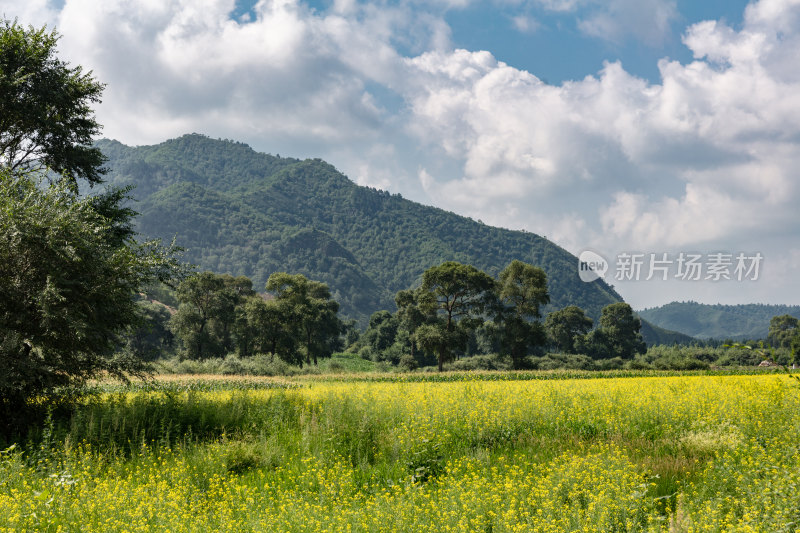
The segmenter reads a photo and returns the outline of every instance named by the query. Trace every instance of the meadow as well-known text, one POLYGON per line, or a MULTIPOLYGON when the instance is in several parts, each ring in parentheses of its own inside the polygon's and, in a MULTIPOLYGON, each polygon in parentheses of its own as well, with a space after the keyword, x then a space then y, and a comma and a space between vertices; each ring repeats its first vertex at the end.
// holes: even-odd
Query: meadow
POLYGON ((487 373, 435 375, 298 376, 293 378, 178 377, 128 385, 105 384, 75 408, 56 412, 26 442, 0 451, 0 531, 699 531, 795 531, 800 529, 800 390, 797 380, 784 374, 732 375, 529 373, 487 373))

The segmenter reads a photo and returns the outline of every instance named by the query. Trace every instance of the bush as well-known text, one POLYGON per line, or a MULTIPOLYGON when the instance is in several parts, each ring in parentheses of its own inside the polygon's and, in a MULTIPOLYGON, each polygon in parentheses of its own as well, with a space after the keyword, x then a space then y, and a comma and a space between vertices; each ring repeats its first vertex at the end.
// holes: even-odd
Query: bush
POLYGON ((417 369, 419 365, 416 359, 412 355, 408 354, 404 354, 400 359, 398 364, 399 368, 405 371, 413 371, 417 369))
POLYGON ((484 370, 509 370, 511 367, 511 362, 505 358, 496 354, 491 354, 487 355, 478 355, 470 357, 466 357, 450 363, 446 365, 446 370, 461 371, 484 370))
POLYGON ((652 365, 655 369, 662 370, 706 370, 710 368, 709 363, 687 356, 673 356, 669 357, 662 357, 653 361, 652 365))
POLYGON ((531 358, 532 368, 540 370, 572 369, 581 370, 595 370, 597 367, 594 361, 588 356, 580 354, 554 353, 550 353, 542 357, 531 358))

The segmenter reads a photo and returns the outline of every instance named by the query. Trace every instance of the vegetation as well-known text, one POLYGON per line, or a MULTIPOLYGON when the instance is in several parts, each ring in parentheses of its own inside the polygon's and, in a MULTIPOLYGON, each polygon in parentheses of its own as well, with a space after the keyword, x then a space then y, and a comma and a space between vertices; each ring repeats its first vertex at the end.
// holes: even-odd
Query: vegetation
POLYGON ((25 27, 4 19, 0 24, 0 165, 16 176, 42 173, 46 171, 55 172, 76 191, 78 178, 94 185, 102 181, 104 157, 101 151, 92 145, 92 140, 101 130, 89 106, 100 101, 103 85, 93 78, 91 73, 84 73, 80 66, 71 67, 56 56, 57 32, 25 27))
POLYGON ((274 272, 298 273, 328 285, 343 317, 356 318, 362 329, 376 310, 395 310, 394 294, 419 285, 424 270, 449 260, 471 265, 495 278, 514 259, 542 268, 547 274, 551 305, 544 312, 573 304, 582 307, 590 317, 597 319, 603 306, 622 300, 605 282, 581 283, 576 271, 577 258, 547 240, 532 233, 495 228, 431 207, 421 205, 383 191, 358 186, 321 160, 299 160, 256 153, 244 144, 188 135, 157 145, 132 148, 107 139, 96 144, 109 159, 108 181, 119 186, 136 185, 137 229, 145 236, 171 239, 177 235, 177 243, 187 249, 186 258, 206 270, 250 277, 255 287, 262 287, 274 272))
POLYGON ((142 314, 135 295, 146 284, 171 278, 178 270, 174 249, 162 249, 157 241, 136 242, 132 228, 133 212, 122 205, 129 200, 126 189, 113 189, 88 197, 78 196, 77 179, 97 184, 103 171, 101 153, 87 144, 98 128, 88 104, 97 100, 102 86, 78 68, 70 68, 55 57, 56 34, 4 21, 0 27, 0 236, 0 368, 0 429, 7 433, 30 422, 30 408, 48 396, 102 374, 123 375, 143 369, 141 360, 116 351, 142 314), (44 169, 57 173, 46 180, 44 169))
POLYGON ((799 520, 795 490, 800 480, 795 429, 800 422, 800 393, 795 381, 781 376, 696 376, 565 379, 564 374, 534 373, 544 379, 518 382, 502 372, 477 376, 449 375, 451 381, 408 381, 400 374, 395 382, 337 379, 172 381, 103 387, 96 398, 63 417, 55 416, 29 444, 0 452, 0 531, 88 530, 93 531, 584 531, 790 531, 799 520))
POLYGON ((739 341, 751 339, 765 339, 768 335, 768 330, 771 318, 775 316, 788 314, 796 317, 800 317, 800 306, 767 305, 761 304, 731 305, 710 305, 691 302, 673 302, 663 306, 636 312, 642 319, 660 327, 681 332, 699 339, 729 339, 739 341))
POLYGON ((552 312, 546 317, 545 326, 549 340, 556 349, 565 353, 578 353, 578 346, 581 342, 581 340, 591 329, 593 325, 593 321, 585 315, 582 308, 573 305, 552 312))

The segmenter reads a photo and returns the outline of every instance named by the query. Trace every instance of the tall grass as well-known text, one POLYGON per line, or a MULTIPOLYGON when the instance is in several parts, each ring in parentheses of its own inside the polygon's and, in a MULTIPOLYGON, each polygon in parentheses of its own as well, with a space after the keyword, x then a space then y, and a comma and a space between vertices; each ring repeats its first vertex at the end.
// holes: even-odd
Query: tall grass
POLYGON ((452 382, 413 380, 426 374, 397 375, 398 381, 348 380, 310 376, 290 382, 271 379, 178 380, 125 388, 113 384, 63 418, 56 417, 27 445, 0 453, 0 531, 155 531, 532 531, 671 531, 792 530, 799 521, 796 490, 800 481, 800 396, 796 382, 781 375, 737 376, 696 375, 613 377, 594 379, 534 379, 532 373, 520 373, 525 379, 496 380, 487 373, 452 382))

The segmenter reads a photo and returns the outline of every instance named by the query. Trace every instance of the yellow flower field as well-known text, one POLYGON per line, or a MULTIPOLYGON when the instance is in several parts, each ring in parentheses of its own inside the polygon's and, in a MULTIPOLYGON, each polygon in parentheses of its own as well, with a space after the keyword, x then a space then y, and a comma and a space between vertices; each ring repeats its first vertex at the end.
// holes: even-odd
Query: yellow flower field
POLYGON ((297 387, 245 387, 225 380, 201 389, 180 386, 108 393, 81 406, 71 416, 53 421, 35 444, 0 453, 0 531, 690 531, 794 531, 800 528, 800 389, 796 380, 777 375, 693 376, 507 381, 472 379, 450 382, 301 381, 297 387))

